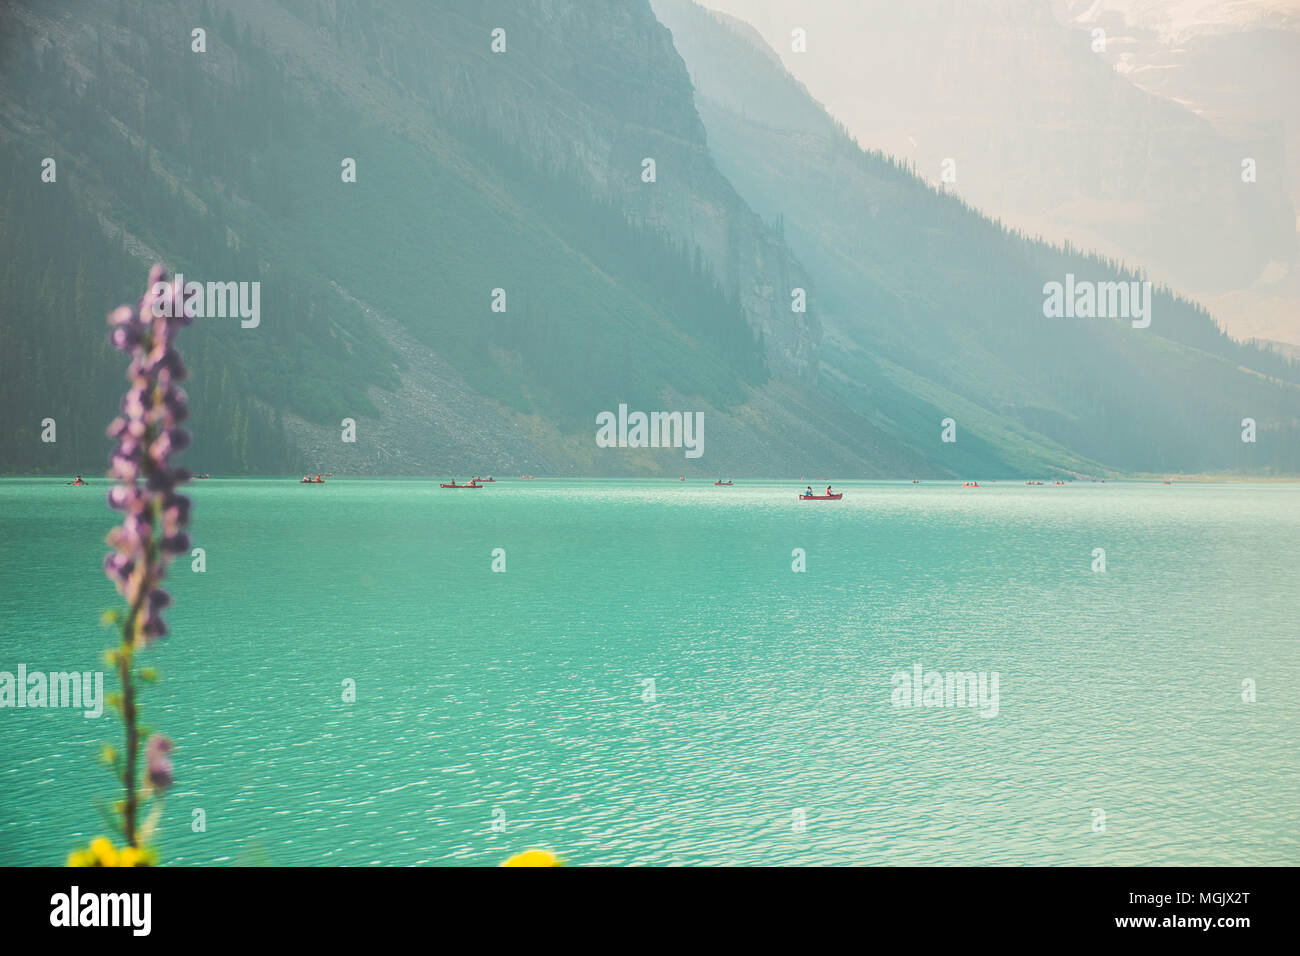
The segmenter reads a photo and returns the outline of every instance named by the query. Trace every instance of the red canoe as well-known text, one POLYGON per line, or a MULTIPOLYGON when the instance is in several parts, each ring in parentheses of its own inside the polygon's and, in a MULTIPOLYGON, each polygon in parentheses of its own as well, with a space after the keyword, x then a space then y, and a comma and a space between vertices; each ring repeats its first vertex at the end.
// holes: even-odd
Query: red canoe
POLYGON ((733 486, 734 482, 729 481, 727 482, 715 481, 715 486, 733 486))
POLYGON ((440 483, 440 488, 475 489, 481 489, 483 486, 479 484, 471 483, 467 484, 455 484, 457 483, 446 484, 440 483))
POLYGON ((840 500, 843 496, 842 492, 827 496, 825 495, 814 495, 810 496, 802 494, 798 495, 800 500, 840 500))

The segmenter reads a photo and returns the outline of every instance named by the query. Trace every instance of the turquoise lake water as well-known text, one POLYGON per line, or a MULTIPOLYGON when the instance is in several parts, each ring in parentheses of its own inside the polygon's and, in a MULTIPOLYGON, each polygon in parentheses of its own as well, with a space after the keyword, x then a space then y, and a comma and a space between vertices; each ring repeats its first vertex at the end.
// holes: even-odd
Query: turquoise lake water
MULTIPOLYGON (((529 847, 550 847, 574 864, 1295 864, 1300 862, 1300 484, 1073 484, 1066 486, 846 483, 844 501, 799 503, 792 483, 629 481, 500 481, 480 491, 442 491, 433 480, 334 480, 316 487, 281 479, 195 482, 195 544, 206 549, 207 572, 172 566, 171 637, 145 656, 164 676, 145 692, 145 722, 175 739, 176 785, 167 801, 158 843, 166 864, 492 864, 529 847), (925 672, 998 672, 997 716, 969 707, 895 707, 893 676, 920 664, 925 672), (506 573, 493 573, 493 549, 505 549, 506 573), (806 573, 792 572, 793 549, 806 552, 806 573), (1105 548, 1106 572, 1092 571, 1094 548, 1105 548), (194 810, 205 812, 206 832, 191 832, 194 810), (1242 701, 1243 680, 1255 681, 1257 700, 1242 701), (344 680, 356 681, 356 702, 343 701, 344 680)), ((111 635, 97 626, 100 611, 119 602, 99 568, 112 515, 104 504, 105 482, 74 489, 57 480, 1 479, 0 484, 0 671, 94 669, 111 635)), ((120 739, 120 723, 69 709, 0 709, 0 864, 52 864, 104 829, 94 805, 113 791, 96 758, 100 742, 120 739)))

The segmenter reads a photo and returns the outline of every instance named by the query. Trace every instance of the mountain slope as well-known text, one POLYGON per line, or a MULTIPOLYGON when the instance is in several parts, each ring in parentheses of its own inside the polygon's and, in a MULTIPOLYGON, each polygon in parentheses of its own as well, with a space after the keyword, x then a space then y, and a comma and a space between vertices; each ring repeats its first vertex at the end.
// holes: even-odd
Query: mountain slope
POLYGON ((102 4, 2 5, 0 142, 11 179, 38 187, 30 197, 6 200, 3 239, 15 256, 4 291, 24 314, 5 318, 3 471, 96 471, 121 361, 102 347, 106 308, 135 297, 147 262, 160 257, 194 280, 261 283, 261 323, 205 318, 186 337, 199 442, 188 458, 195 470, 424 474, 481 473, 910 476, 1288 467, 1276 439, 1296 418, 1289 364, 1225 344, 1204 314, 1162 297, 1159 335, 1110 324, 1042 324, 1043 272, 1115 267, 1009 235, 883 158, 863 155, 764 52, 745 40, 719 62, 742 112, 725 109, 699 74, 697 97, 685 64, 696 55, 659 23, 648 3, 303 0, 102 4), (687 459, 681 449, 602 449, 593 440, 597 413, 629 407, 705 413, 705 457, 687 459), (1247 450, 1204 438, 1204 423, 1255 414, 1268 441, 1247 450), (32 427, 59 401, 60 443, 39 447, 32 427), (42 157, 58 158, 58 182, 38 183, 42 157), (940 420, 958 418, 959 442, 940 442, 940 420), (190 49, 193 25, 207 24, 207 50, 190 49), (1222 398, 1187 388, 1186 375, 1223 390, 1222 398), (806 290, 808 311, 791 309, 793 290, 806 290), (356 442, 343 441, 345 419, 356 419, 356 442), (495 29, 504 30, 505 53, 491 50, 495 29))
MULTIPOLYGON (((261 282, 264 319, 254 330, 230 321, 201 322, 191 341, 212 339, 225 362, 197 363, 199 381, 238 370, 241 394, 282 433, 282 454, 218 454, 200 443, 190 459, 202 470, 301 468, 390 472, 462 471, 803 473, 808 467, 852 473, 922 466, 921 458, 871 442, 871 425, 812 389, 820 332, 817 314, 784 310, 785 288, 808 281, 776 236, 737 196, 709 160, 682 63, 647 6, 593 13, 580 6, 514 4, 465 10, 461 5, 233 4, 216 12, 201 2, 174 10, 71 2, 54 8, 5 7, 3 135, 17 157, 16 175, 54 153, 62 172, 54 190, 145 260, 160 255, 192 279, 261 282), (710 425, 705 460, 684 460, 681 450, 621 452, 594 448, 594 416, 623 402, 634 408, 706 410, 710 425), (619 91, 571 68, 591 34, 615 43, 611 64, 639 50, 645 71, 619 91), (487 54, 491 25, 502 21, 516 40, 506 58, 487 54), (656 156, 662 174, 654 185, 640 180, 642 154, 656 156), (187 46, 193 23, 211 24, 203 54, 187 46), (340 442, 343 418, 359 421, 357 443, 340 442), (357 182, 341 181, 344 157, 357 160, 357 182), (483 105, 522 102, 529 107, 485 112, 483 105), (505 292, 506 312, 492 311, 496 288, 505 292)), ((93 469, 103 410, 74 389, 85 410, 66 425, 79 433, 44 457, 7 445, 5 469, 93 469)), ((56 305, 72 336, 100 343, 104 307, 56 305)), ((82 232, 44 263, 57 278, 103 239, 82 232)), ((14 427, 40 411, 25 405, 31 363, 13 362, 14 427)), ((122 281, 114 302, 139 292, 122 281)))
MULTIPOLYGON (((1024 443, 1062 447, 1127 471, 1192 471, 1241 468, 1294 470, 1300 399, 1297 368, 1274 354, 1228 341, 1204 311, 1157 288, 1149 328, 1134 328, 1124 319, 1045 319, 1043 286, 1069 275, 1095 282, 1139 279, 1118 263, 1050 245, 1007 231, 881 154, 864 152, 782 67, 750 27, 684 0, 655 0, 656 12, 669 27, 692 73, 697 98, 719 166, 760 214, 783 223, 786 237, 817 283, 827 335, 822 357, 839 398, 867 414, 879 405, 880 382, 893 382, 939 408, 969 407, 964 416, 949 412, 1004 457, 1025 459, 1024 443), (1256 418, 1263 437, 1253 446, 1240 442, 1241 418, 1256 418)), ((899 418, 893 431, 901 442, 932 442, 938 422, 912 423, 899 418)))

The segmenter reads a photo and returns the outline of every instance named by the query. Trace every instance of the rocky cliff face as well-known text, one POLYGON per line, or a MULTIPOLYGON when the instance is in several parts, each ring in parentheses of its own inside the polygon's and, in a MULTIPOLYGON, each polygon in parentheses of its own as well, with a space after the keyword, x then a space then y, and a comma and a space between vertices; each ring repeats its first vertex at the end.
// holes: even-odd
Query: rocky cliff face
MULTIPOLYGON (((356 31, 342 39, 424 101, 436 115, 459 124, 482 125, 544 166, 579 172, 595 194, 619 204, 632 219, 656 226, 690 249, 698 247, 729 295, 738 299, 752 328, 762 335, 769 367, 775 374, 815 381, 822 328, 808 275, 773 228, 750 209, 712 162, 687 71, 667 29, 658 22, 647 0, 609 4, 505 0, 469 5, 453 2, 392 4, 385 23, 402 18, 400 31, 356 31), (808 311, 794 311, 792 292, 804 288, 808 311), (504 53, 493 52, 493 30, 503 30, 504 53), (653 182, 648 182, 646 160, 653 160, 653 182)), ((370 4, 343 7, 342 21, 364 23, 370 4)), ((321 0, 320 19, 335 7, 321 0)))
MULTIPOLYGON (((196 405, 210 383, 223 415, 202 437, 229 450, 192 463, 211 472, 290 470, 348 473, 761 474, 926 472, 924 458, 902 450, 814 388, 822 327, 815 290, 778 233, 746 204, 713 164, 684 65, 647 3, 429 2, 422 0, 186 0, 162 9, 138 0, 111 4, 69 0, 61 6, 0 2, 0 137, 17 156, 59 156, 59 194, 95 213, 104 236, 121 244, 121 291, 102 296, 111 303, 138 294, 136 271, 159 259, 188 274, 264 283, 263 320, 256 330, 208 324, 190 338, 196 405), (638 455, 597 452, 588 425, 595 411, 638 397, 644 408, 689 407, 709 414, 708 457, 686 462, 678 449, 638 455), (500 284, 512 287, 508 316, 489 311, 487 294, 500 284), (585 231, 556 202, 605 217, 585 231), (352 185, 340 180, 340 157, 357 157, 361 175, 352 185), (761 341, 768 369, 757 363, 742 318, 761 341), (340 422, 357 421, 357 443, 340 444, 340 422), (713 280, 691 264, 696 252, 726 295, 702 287, 713 280), (791 310, 791 291, 806 290, 808 311, 791 310), (191 50, 191 30, 206 30, 205 50, 191 50), (560 184, 547 195, 537 177, 550 171, 560 184), (623 219, 654 227, 677 251, 623 219), (653 182, 642 178, 645 158, 656 160, 653 182), (503 31, 504 53, 492 52, 496 29, 503 31), (608 255, 592 244, 602 235, 612 241, 608 255), (250 418, 264 421, 250 443, 250 418)), ((47 264, 56 277, 96 249, 67 240, 47 264)), ((76 311, 80 337, 102 338, 102 307, 76 311)), ((88 436, 102 438, 101 404, 84 399, 88 436)))

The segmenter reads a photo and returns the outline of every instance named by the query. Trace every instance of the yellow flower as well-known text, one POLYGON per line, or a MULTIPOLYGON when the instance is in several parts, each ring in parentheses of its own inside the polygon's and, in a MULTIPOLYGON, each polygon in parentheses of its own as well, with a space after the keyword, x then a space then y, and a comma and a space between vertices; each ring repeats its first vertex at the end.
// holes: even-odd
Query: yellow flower
POLYGON ((551 851, 531 849, 522 853, 516 854, 500 865, 506 867, 557 867, 565 865, 551 851))
POLYGON ((135 847, 128 845, 117 851, 108 838, 100 837, 92 841, 89 848, 74 851, 67 857, 67 865, 71 867, 144 867, 156 865, 156 852, 149 846, 135 847))
POLYGON ((99 866, 110 867, 118 866, 118 852, 107 838, 99 837, 90 843, 90 852, 97 861, 99 866))
MULTIPOLYGON (((131 863, 122 862, 122 865, 127 866, 147 867, 156 865, 157 861, 157 856, 155 850, 151 847, 146 845, 138 848, 131 848, 132 852, 131 863)), ((125 850, 123 854, 124 859, 127 855, 125 850)))

